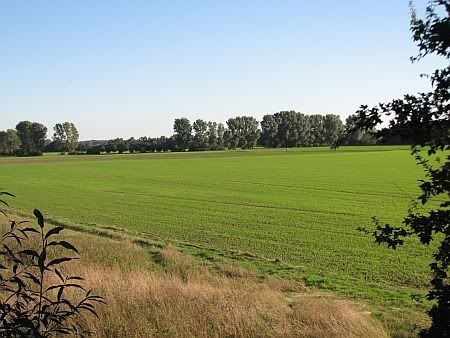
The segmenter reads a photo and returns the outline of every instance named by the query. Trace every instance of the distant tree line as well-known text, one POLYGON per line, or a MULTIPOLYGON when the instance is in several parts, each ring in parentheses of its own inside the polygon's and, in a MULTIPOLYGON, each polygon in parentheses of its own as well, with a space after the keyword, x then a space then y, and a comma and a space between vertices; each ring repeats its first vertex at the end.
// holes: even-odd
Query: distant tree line
MULTIPOLYGON (((260 123, 252 116, 240 116, 228 119, 225 124, 198 119, 191 123, 186 117, 175 119, 173 126, 174 134, 169 137, 163 136, 156 138, 145 137, 125 139, 119 138, 108 140, 79 141, 79 134, 75 125, 69 122, 57 123, 53 129, 54 133, 52 140, 46 138, 47 128, 38 122, 22 121, 17 124, 15 129, 0 131, 0 155, 33 156, 40 155, 44 152, 53 152, 81 154, 163 152, 170 151, 197 151, 235 149, 251 149, 258 145, 269 148, 278 148, 324 146, 333 145, 342 134, 345 128, 352 129, 357 122, 358 116, 352 115, 346 119, 345 126, 338 115, 331 114, 323 115, 308 115, 293 111, 283 111, 273 114, 265 115, 260 123)), ((346 145, 394 144, 405 143, 403 139, 394 135, 380 139, 375 139, 372 132, 361 130, 349 136, 342 143, 346 145)))
POLYGON ((0 131, 0 155, 14 156, 39 156, 45 151, 74 152, 78 145, 79 134, 74 124, 69 122, 59 123, 55 125, 54 130, 53 141, 47 140, 47 128, 40 123, 27 121, 21 121, 16 125, 15 129, 9 129, 5 131, 0 131))
POLYGON ((342 133, 344 128, 343 124, 339 116, 330 114, 326 115, 307 115, 293 111, 282 111, 272 115, 265 115, 261 123, 262 132, 261 133, 261 144, 266 147, 305 147, 330 145, 334 143, 342 133))

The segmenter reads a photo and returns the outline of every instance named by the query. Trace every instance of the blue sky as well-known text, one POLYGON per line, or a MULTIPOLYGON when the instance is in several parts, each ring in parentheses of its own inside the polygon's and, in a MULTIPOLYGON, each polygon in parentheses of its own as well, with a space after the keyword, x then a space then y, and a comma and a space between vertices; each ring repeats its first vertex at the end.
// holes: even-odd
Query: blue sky
MULTIPOLYGON (((173 119, 182 116, 223 122, 229 117, 247 114, 260 118, 265 114, 285 110, 294 110, 306 113, 336 113, 345 118, 363 104, 373 105, 402 95, 428 89, 428 80, 419 78, 419 74, 436 68, 436 59, 411 65, 408 58, 417 53, 409 32, 409 9, 407 0, 290 1, 279 0, 165 1, 110 0, 106 1, 69 0, 37 1, 0 0, 0 129, 13 128, 19 120, 39 121, 49 128, 48 137, 56 122, 71 121, 77 125, 81 139, 170 135, 173 119)), ((422 13, 427 1, 415 0, 416 6, 422 13)))

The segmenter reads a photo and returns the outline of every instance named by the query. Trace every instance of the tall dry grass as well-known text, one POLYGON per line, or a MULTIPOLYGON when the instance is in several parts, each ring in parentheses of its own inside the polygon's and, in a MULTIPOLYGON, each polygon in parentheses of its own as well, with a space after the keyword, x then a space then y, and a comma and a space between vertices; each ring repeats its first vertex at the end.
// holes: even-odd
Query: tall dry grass
POLYGON ((106 298, 108 304, 99 308, 99 320, 92 317, 86 318, 86 324, 96 337, 222 337, 226 336, 243 337, 265 336, 276 337, 301 336, 306 337, 382 337, 386 336, 380 324, 374 321, 361 305, 348 301, 321 294, 313 294, 306 291, 302 285, 274 279, 258 279, 254 272, 229 264, 222 264, 213 269, 203 265, 190 256, 176 251, 174 247, 168 246, 158 253, 155 260, 161 269, 148 269, 149 255, 145 249, 133 244, 96 238, 103 251, 114 253, 118 265, 105 267, 100 261, 94 262, 88 258, 93 254, 98 257, 97 249, 91 254, 82 237, 74 238, 83 253, 85 263, 72 265, 74 272, 85 276, 87 284, 106 298), (135 262, 124 266, 120 262, 135 262))
POLYGON ((253 272, 234 265, 220 264, 214 267, 203 265, 192 257, 179 252, 171 245, 151 255, 149 250, 126 241, 119 241, 68 231, 65 238, 77 246, 82 255, 82 260, 70 264, 65 268, 66 273, 86 277, 85 285, 104 297, 108 304, 97 307, 99 319, 89 314, 83 317, 83 325, 97 337, 245 337, 289 337, 293 336, 308 337, 386 337, 385 333, 380 324, 373 320, 362 305, 323 294, 313 294, 297 283, 273 279, 261 279, 253 272))

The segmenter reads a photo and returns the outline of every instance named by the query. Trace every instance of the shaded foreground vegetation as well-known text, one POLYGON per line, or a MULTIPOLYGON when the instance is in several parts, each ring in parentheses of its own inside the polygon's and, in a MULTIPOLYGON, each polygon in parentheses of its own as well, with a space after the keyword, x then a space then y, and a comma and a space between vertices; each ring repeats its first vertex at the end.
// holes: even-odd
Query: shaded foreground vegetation
MULTIPOLYGON (((174 336, 184 337, 197 336, 278 336, 377 337, 387 336, 380 324, 371 317, 367 307, 354 302, 307 290, 301 283, 284 281, 272 278, 260 278, 253 272, 228 263, 204 264, 185 254, 180 253, 172 246, 143 248, 125 239, 117 240, 73 232, 68 232, 65 238, 80 249, 83 260, 72 262, 64 268, 64 273, 80 275, 86 278, 86 285, 102 295, 107 300, 107 304, 98 308, 99 319, 89 314, 83 314, 82 325, 96 337, 125 336, 129 337, 174 336)), ((8 229, 3 226, 2 233, 8 229)))
MULTIPOLYGON (((39 227, 33 226, 30 222, 11 220, 7 223, 7 228, 0 237, 0 335, 4 337, 30 337, 41 338, 62 335, 83 335, 87 333, 77 320, 81 316, 83 311, 89 312, 95 315, 95 303, 104 303, 101 297, 93 294, 91 290, 87 291, 82 285, 83 278, 76 275, 65 275, 61 273, 62 265, 77 258, 73 254, 79 252, 70 242, 57 240, 58 234, 65 228, 61 227, 54 227, 48 230, 43 216, 39 210, 33 210, 39 227), (69 251, 72 255, 58 255, 57 249, 69 251), (74 295, 74 290, 78 293, 72 301, 66 294, 74 295)), ((0 197, 11 194, 0 191, 0 197)), ((4 200, 0 199, 1 204, 9 205, 4 200)), ((2 214, 8 216, 3 209, 2 214)))

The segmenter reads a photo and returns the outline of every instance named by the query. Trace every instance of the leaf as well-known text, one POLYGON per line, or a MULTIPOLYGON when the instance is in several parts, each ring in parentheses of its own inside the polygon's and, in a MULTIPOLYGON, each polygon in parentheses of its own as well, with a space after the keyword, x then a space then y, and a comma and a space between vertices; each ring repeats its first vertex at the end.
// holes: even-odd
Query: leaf
POLYGON ((44 248, 39 257, 38 261, 38 265, 41 272, 43 272, 45 270, 45 266, 44 266, 46 258, 46 249, 44 248))
POLYGON ((64 258, 61 258, 55 259, 51 261, 47 264, 46 268, 49 268, 51 266, 61 264, 61 263, 70 261, 77 258, 62 257, 64 258))
POLYGON ((64 290, 64 286, 61 286, 58 292, 57 297, 58 300, 61 300, 62 294, 64 290))
POLYGON ((38 285, 40 285, 40 283, 39 279, 35 276, 28 272, 25 274, 27 278, 31 279, 32 281, 38 285))
POLYGON ((88 307, 86 307, 82 305, 78 308, 86 310, 90 312, 97 318, 99 318, 96 312, 94 312, 96 311, 88 307))
POLYGON ((42 230, 43 227, 44 229, 44 218, 42 214, 38 209, 34 209, 34 212, 33 212, 36 217, 38 221, 38 223, 42 230))
POLYGON ((62 281, 64 282, 64 278, 61 273, 60 273, 58 269, 55 268, 55 272, 57 275, 61 280, 62 281))
POLYGON ((15 197, 16 196, 8 192, 4 191, 0 191, 0 195, 6 195, 11 197, 15 197))
POLYGON ((64 284, 60 284, 58 285, 54 285, 49 287, 44 291, 46 292, 62 287, 64 287, 64 284))
POLYGON ((39 233, 39 231, 37 229, 29 227, 23 229, 20 231, 25 232, 32 232, 39 233))
POLYGON ((70 281, 68 280, 76 280, 83 281, 84 279, 84 278, 76 276, 72 276, 74 277, 70 277, 66 280, 70 281))
POLYGON ((78 284, 65 284, 65 287, 71 287, 80 289, 84 291, 85 291, 85 288, 82 286, 78 284))
POLYGON ((24 251, 20 251, 19 254, 23 254, 34 257, 39 258, 39 254, 36 251, 32 250, 22 250, 24 251))
POLYGON ((45 234, 45 239, 49 238, 50 236, 55 235, 62 231, 65 228, 61 227, 55 227, 48 231, 46 235, 45 234))
POLYGON ((60 245, 67 249, 74 251, 77 253, 79 253, 79 252, 71 243, 64 241, 60 241, 59 244, 60 245))

